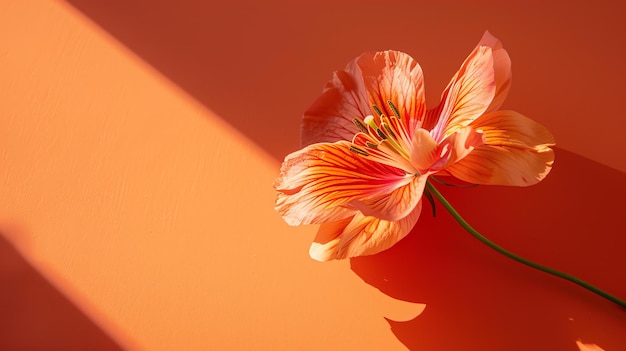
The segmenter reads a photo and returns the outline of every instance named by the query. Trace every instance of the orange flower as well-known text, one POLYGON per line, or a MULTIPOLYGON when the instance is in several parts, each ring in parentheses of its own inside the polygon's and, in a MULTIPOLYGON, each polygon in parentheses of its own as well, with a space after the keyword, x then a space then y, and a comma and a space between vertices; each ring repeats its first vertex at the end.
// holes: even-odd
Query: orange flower
POLYGON ((374 254, 391 247, 409 233, 418 219, 422 206, 421 201, 427 179, 431 175, 450 175, 467 182, 481 184, 525 186, 539 182, 549 173, 554 159, 554 139, 546 128, 514 111, 498 110, 506 96, 511 82, 510 58, 498 40, 487 32, 444 90, 440 104, 431 110, 425 108, 423 77, 420 66, 407 54, 391 51, 363 54, 348 64, 345 70, 336 72, 326 86, 322 94, 304 114, 302 129, 302 140, 304 148, 287 156, 282 164, 280 177, 273 183, 278 193, 276 209, 289 225, 322 224, 309 251, 312 258, 322 261, 374 254))

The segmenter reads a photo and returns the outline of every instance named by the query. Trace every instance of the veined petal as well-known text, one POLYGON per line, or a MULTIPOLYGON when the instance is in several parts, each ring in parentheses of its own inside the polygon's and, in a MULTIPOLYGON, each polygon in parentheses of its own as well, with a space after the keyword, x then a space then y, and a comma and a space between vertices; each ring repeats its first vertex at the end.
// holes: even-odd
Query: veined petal
POLYGON ((470 125, 474 129, 482 131, 485 136, 485 143, 489 145, 505 146, 509 146, 521 148, 531 148, 537 151, 547 151, 556 144, 553 136, 548 129, 531 119, 515 111, 509 110, 500 110, 482 116, 470 125))
MULTIPOLYGON (((474 129, 470 125, 465 127, 461 127, 443 141, 442 146, 449 145, 452 152, 449 161, 450 164, 459 161, 468 155, 477 147, 485 143, 483 131, 474 129)), ((447 168, 447 163, 445 166, 440 168, 447 168)))
POLYGON ((411 161, 419 171, 428 170, 430 167, 437 159, 436 149, 438 148, 437 142, 432 137, 428 131, 424 129, 418 128, 415 132, 412 142, 411 149, 411 161))
POLYGON ((482 136, 482 132, 477 131, 470 127, 462 127, 438 144, 432 137, 429 132, 421 128, 416 131, 413 141, 411 160, 415 167, 420 170, 421 174, 426 175, 434 173, 439 173, 447 167, 448 165, 461 159, 471 152, 475 147, 483 143, 482 136))
POLYGON ((512 76, 511 67, 511 61, 507 52, 500 41, 490 33, 486 31, 477 46, 487 46, 492 48, 494 71, 494 75, 496 86, 495 94, 492 102, 485 112, 487 113, 495 111, 499 109, 503 103, 510 89, 512 76))
POLYGON ((398 221, 388 221, 373 217, 364 215, 358 211, 353 217, 344 219, 338 222, 322 224, 310 249, 310 256, 319 261, 327 261, 335 259, 342 259, 359 256, 371 255, 390 248, 406 236, 414 226, 418 219, 421 212, 422 202, 420 201, 411 213, 398 221))
POLYGON ((375 105, 387 116, 393 116, 396 112, 389 106, 388 101, 392 102, 398 110, 400 120, 404 123, 410 138, 418 122, 423 118, 425 111, 425 101, 423 75, 421 68, 415 60, 405 53, 394 51, 383 51, 385 52, 367 53, 357 58, 356 63, 361 71, 368 99, 370 105, 375 105))
POLYGON ((369 115, 373 114, 372 105, 376 106, 389 116, 395 115, 387 101, 391 101, 397 107, 403 121, 408 126, 407 130, 412 130, 424 113, 424 99, 423 76, 420 66, 409 55, 395 51, 379 52, 365 53, 349 63, 345 69, 334 73, 333 77, 327 84, 322 94, 304 113, 301 132, 301 142, 303 146, 320 142, 333 142, 341 140, 350 140, 355 133, 359 131, 351 122, 355 118, 362 119, 369 115))
POLYGON ((389 146, 389 142, 384 141, 380 142, 374 139, 370 136, 363 133, 357 133, 353 139, 353 144, 362 148, 368 155, 364 157, 368 160, 384 164, 401 169, 410 174, 415 174, 417 171, 411 162, 402 155, 394 151, 392 147, 389 146))
POLYGON ((487 46, 477 46, 465 61, 453 78, 442 95, 442 101, 439 106, 428 112, 425 127, 429 127, 436 120, 432 134, 435 140, 439 141, 459 128, 468 125, 486 111, 492 102, 495 94, 496 86, 494 75, 494 62, 491 48, 487 46))
POLYGON ((409 183, 394 190, 390 193, 370 198, 365 198, 351 203, 353 207, 359 210, 366 216, 372 216, 383 220, 396 221, 406 217, 417 205, 421 200, 426 182, 428 176, 414 176, 409 183))
MULTIPOLYGON (((510 89, 512 76, 511 67, 511 61, 507 52, 500 41, 490 33, 486 31, 474 51, 482 46, 490 47, 492 51, 495 86, 495 91, 493 99, 485 111, 485 113, 495 111, 501 107, 510 89)), ((446 97, 449 86, 442 95, 442 100, 438 106, 427 111, 423 128, 430 129, 434 128, 441 114, 446 102, 446 97)))
POLYGON ((355 118, 363 118, 371 113, 371 107, 368 101, 360 70, 353 59, 343 71, 337 71, 326 85, 321 96, 319 96, 305 112, 302 119, 301 132, 301 145, 305 146, 316 143, 325 142, 335 142, 341 140, 350 140, 359 129, 351 122, 355 118))
POLYGON ((279 193, 276 202, 276 209, 288 224, 295 225, 335 221, 352 215, 355 210, 352 204, 357 201, 365 199, 374 199, 391 193, 395 190, 410 183, 414 177, 397 168, 371 161, 351 151, 351 142, 340 141, 335 143, 321 143, 308 146, 301 150, 288 155, 282 165, 280 177, 275 181, 274 186, 279 193))
POLYGON ((555 145, 553 136, 546 128, 534 121, 516 112, 503 110, 487 114, 474 121, 470 126, 483 132, 485 144, 477 147, 463 159, 447 168, 448 172, 458 178, 468 182, 477 184, 526 186, 535 184, 542 180, 550 172, 554 159, 554 151, 550 148, 555 145))

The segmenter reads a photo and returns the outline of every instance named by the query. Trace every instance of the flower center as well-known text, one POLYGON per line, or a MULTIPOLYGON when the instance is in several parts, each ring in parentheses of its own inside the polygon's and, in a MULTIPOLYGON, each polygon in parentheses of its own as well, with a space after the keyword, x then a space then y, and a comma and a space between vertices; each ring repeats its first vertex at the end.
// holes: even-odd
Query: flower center
POLYGON ((375 105, 371 108, 378 114, 377 118, 371 115, 367 116, 363 121, 358 118, 354 118, 353 123, 362 131, 353 136, 352 145, 350 151, 368 159, 402 169, 408 174, 415 175, 419 175, 419 171, 410 163, 411 155, 411 139, 396 107, 391 101, 387 101, 390 108, 394 115, 392 116, 387 116, 375 105))

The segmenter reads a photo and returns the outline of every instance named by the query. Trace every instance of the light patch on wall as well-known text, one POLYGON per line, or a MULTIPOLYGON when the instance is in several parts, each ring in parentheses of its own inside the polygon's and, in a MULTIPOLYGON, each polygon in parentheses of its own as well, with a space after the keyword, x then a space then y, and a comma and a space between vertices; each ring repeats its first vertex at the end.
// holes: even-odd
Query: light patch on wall
POLYGON ((171 350, 176 349, 298 348, 305 339, 311 348, 322 349, 330 343, 343 348, 401 349, 382 316, 400 316, 409 304, 391 299, 360 281, 343 261, 322 265, 308 258, 308 249, 315 227, 289 228, 273 210, 274 192, 271 186, 280 165, 273 159, 97 27, 62 2, 11 2, 3 13, 0 28, 5 53, 0 56, 0 88, 3 137, 0 143, 0 162, 4 165, 0 178, 4 199, 0 206, 1 226, 20 228, 17 234, 5 233, 22 254, 66 296, 127 349, 171 350), (345 335, 359 335, 358 341, 345 335), (311 341, 311 333, 321 336, 311 341))

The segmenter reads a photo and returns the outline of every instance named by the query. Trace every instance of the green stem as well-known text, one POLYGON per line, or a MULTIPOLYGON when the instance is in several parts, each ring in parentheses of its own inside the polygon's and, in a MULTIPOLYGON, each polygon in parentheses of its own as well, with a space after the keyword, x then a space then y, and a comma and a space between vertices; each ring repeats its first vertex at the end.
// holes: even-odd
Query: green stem
POLYGON ((573 276, 533 262, 516 255, 496 244, 485 237, 469 225, 435 187, 428 181, 427 186, 428 189, 441 203, 450 213, 459 224, 473 236, 486 245, 500 253, 514 260, 536 269, 574 283, 611 301, 621 306, 626 308, 626 302, 580 279, 573 276))

